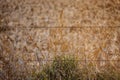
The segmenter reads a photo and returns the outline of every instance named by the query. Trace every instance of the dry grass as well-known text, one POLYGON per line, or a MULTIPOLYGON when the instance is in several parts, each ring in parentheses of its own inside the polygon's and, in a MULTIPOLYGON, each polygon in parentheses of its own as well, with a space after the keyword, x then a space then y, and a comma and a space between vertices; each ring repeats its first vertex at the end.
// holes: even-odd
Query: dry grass
POLYGON ((80 62, 79 68, 85 68, 88 76, 92 79, 97 76, 97 72, 98 73, 102 74, 102 79, 105 76, 114 76, 113 78, 117 80, 117 75, 111 73, 118 73, 120 70, 120 27, 119 29, 120 23, 120 13, 119 8, 120 0, 75 0, 77 1, 71 0, 16 0, 0 0, 0 56, 0 77, 8 76, 5 78, 13 80, 18 78, 22 79, 28 79, 29 77, 28 75, 42 69, 45 64, 49 64, 49 60, 53 60, 54 56, 65 55, 70 55, 70 56, 74 54, 80 62), (88 73, 92 73, 89 76, 88 73), (104 72, 106 75, 103 74, 104 72))

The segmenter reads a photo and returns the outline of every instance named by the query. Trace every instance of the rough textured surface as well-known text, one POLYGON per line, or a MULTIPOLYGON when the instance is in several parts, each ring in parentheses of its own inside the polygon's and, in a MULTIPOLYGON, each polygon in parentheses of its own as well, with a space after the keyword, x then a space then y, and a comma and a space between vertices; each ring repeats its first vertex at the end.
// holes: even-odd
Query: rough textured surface
POLYGON ((7 15, 5 16, 9 26, 24 27, 36 27, 34 26, 41 27, 50 27, 65 26, 63 27, 70 26, 80 25, 83 26, 105 26, 107 25, 112 26, 117 26, 119 25, 120 17, 120 13, 119 8, 120 2, 119 0, 115 1, 117 0, 2 0, 0 1, 2 5, 1 6, 2 15, 7 15))
MULTIPOLYGON (((17 71, 19 72, 26 71, 28 70, 26 69, 33 70, 29 68, 37 69, 42 67, 39 65, 44 65, 45 62, 52 59, 54 55, 67 54, 74 54, 79 57, 80 60, 88 60, 88 63, 90 62, 89 60, 120 60, 120 0, 0 0, 0 51, 1 49, 0 57, 1 55, 4 61, 0 63, 4 65, 4 62, 10 63, 13 67, 14 70, 21 69, 17 71)), ((118 68, 120 67, 120 63, 116 61, 110 61, 106 62, 98 61, 93 61, 92 63, 96 66, 96 70, 100 70, 100 68, 106 66, 109 62, 114 68, 118 68)), ((20 74, 15 74, 18 75, 20 74)))

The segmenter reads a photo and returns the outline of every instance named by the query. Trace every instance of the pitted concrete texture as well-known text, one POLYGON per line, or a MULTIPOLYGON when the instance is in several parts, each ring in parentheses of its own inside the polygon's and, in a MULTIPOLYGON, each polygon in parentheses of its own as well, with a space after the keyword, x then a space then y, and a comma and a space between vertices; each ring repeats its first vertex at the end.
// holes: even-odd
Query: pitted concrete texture
POLYGON ((0 8, 1 8, 0 12, 3 17, 4 14, 6 18, 3 19, 7 20, 7 24, 8 26, 23 27, 59 27, 78 26, 114 26, 118 26, 120 23, 120 13, 119 9, 120 5, 120 0, 1 0, 0 3, 1 3, 0 8))

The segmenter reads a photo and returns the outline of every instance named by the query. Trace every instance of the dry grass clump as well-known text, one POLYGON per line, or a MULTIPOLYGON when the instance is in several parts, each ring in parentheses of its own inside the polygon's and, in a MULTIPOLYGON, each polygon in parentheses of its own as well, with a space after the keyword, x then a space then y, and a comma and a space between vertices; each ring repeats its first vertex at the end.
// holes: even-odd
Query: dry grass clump
POLYGON ((120 0, 105 0, 104 3, 105 7, 104 8, 104 19, 105 17, 104 21, 107 23, 106 26, 114 26, 112 27, 116 26, 120 26, 120 9, 119 11, 120 5, 120 0))
POLYGON ((113 75, 113 79, 117 78, 119 74, 118 74, 120 70, 120 65, 119 63, 120 57, 119 53, 120 51, 119 47, 120 43, 120 29, 118 28, 107 28, 109 27, 103 28, 104 27, 95 28, 89 27, 91 28, 86 28, 80 27, 82 28, 64 28, 46 29, 42 29, 36 30, 38 29, 27 29, 19 31, 18 29, 10 30, 9 32, 1 33, 0 36, 1 55, 0 56, 3 58, 0 58, 2 62, 3 65, 7 67, 1 67, 1 72, 5 72, 5 75, 8 75, 8 79, 9 78, 13 79, 20 77, 20 79, 24 79, 29 78, 29 77, 33 72, 41 70, 44 66, 46 64, 50 62, 46 60, 54 60, 54 56, 59 55, 67 55, 65 54, 72 56, 72 54, 73 54, 78 57, 74 60, 76 60, 80 63, 79 67, 81 70, 80 72, 84 73, 83 76, 86 80, 86 75, 93 79, 94 77, 95 79, 97 75, 103 77, 103 76, 107 76, 111 77, 113 75), (112 72, 116 74, 108 74, 108 73, 112 73, 112 72), (7 66, 12 66, 8 69, 7 66), (11 71, 6 71, 7 69, 11 71), (110 69, 107 68, 110 66, 110 69), (6 62, 7 60, 7 64, 5 64, 6 62), (114 71, 109 71, 112 70, 114 71))
POLYGON ((1 0, 0 3, 1 3, 0 7, 1 11, 1 15, 4 16, 4 19, 7 20, 7 24, 12 27, 31 27, 35 26, 40 27, 56 27, 61 26, 61 23, 60 16, 62 12, 63 16, 62 14, 63 21, 62 21, 64 25, 65 26, 72 26, 80 24, 80 25, 85 26, 103 26, 107 23, 104 23, 104 3, 103 5, 104 0, 99 0, 101 1, 95 0, 75 0, 77 1, 71 0, 51 0, 52 1, 47 0, 43 1, 45 0, 1 0))

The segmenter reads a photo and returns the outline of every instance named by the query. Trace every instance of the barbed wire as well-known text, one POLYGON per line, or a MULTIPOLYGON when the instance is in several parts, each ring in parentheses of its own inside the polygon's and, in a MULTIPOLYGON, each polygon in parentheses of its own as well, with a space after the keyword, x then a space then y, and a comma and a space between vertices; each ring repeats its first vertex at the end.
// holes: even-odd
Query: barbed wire
MULTIPOLYGON (((120 60, 60 60, 63 61, 120 61, 120 60)), ((40 61, 38 60, 22 60, 25 61, 32 61, 30 62, 35 61, 40 61)), ((50 59, 52 60, 39 60, 42 61, 56 61, 53 59, 54 60, 50 59)), ((12 60, 15 61, 19 61, 17 60, 12 60)))

